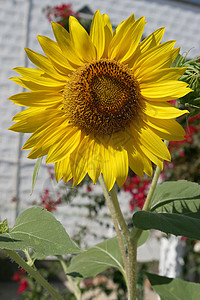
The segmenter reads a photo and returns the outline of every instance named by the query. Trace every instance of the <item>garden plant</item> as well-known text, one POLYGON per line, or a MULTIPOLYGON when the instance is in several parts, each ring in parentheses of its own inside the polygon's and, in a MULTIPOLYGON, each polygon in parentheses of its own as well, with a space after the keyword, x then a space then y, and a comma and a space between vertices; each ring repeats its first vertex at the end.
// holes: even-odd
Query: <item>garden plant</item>
MULTIPOLYGON (((56 180, 66 182, 73 179, 73 186, 79 185, 88 173, 94 185, 99 181, 116 230, 116 236, 87 249, 82 249, 71 239, 62 225, 49 211, 38 206, 27 209, 19 215, 14 226, 10 229, 5 219, 0 226, 0 247, 18 264, 49 292, 53 299, 65 299, 65 296, 54 289, 35 267, 35 260, 55 255, 60 262, 72 288, 76 299, 81 300, 83 295, 79 284, 83 279, 93 277, 111 267, 116 268, 123 275, 127 288, 127 300, 136 300, 137 256, 137 248, 148 240, 150 229, 156 229, 168 234, 178 235, 193 239, 200 240, 200 188, 197 183, 184 180, 167 182, 157 185, 160 174, 163 169, 163 161, 170 161, 171 157, 168 149, 169 141, 184 141, 185 131, 176 119, 181 116, 185 119, 199 114, 200 106, 200 63, 198 58, 187 62, 186 56, 179 55, 180 48, 175 48, 175 41, 161 42, 166 28, 160 28, 141 41, 145 25, 145 17, 135 20, 134 13, 113 31, 109 16, 98 11, 94 14, 89 34, 73 15, 69 17, 69 32, 61 24, 51 22, 56 41, 44 36, 37 36, 45 55, 40 54, 30 49, 25 49, 28 57, 37 68, 16 67, 15 71, 22 76, 10 78, 16 83, 29 90, 9 97, 14 104, 27 107, 12 118, 15 123, 9 129, 18 132, 33 133, 21 149, 31 149, 28 159, 37 159, 33 182, 35 182, 42 157, 46 156, 46 163, 54 163, 56 180), (139 211, 133 213, 131 227, 127 226, 118 201, 116 185, 121 188, 127 179, 129 168, 141 178, 146 174, 152 178, 148 193, 139 211), (65 262, 63 255, 73 255, 69 267, 65 262), (175 105, 170 102, 176 100, 175 105)), ((185 281, 147 273, 152 286, 162 299, 200 299, 200 285, 185 281)))

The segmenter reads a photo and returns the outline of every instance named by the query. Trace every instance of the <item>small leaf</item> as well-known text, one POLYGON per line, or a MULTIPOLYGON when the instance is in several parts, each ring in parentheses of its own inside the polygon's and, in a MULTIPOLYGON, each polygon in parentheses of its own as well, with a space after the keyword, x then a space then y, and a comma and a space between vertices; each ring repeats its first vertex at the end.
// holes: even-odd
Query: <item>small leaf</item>
POLYGON ((9 229, 7 219, 3 220, 0 224, 0 234, 4 233, 8 233, 9 231, 9 229))
POLYGON ((39 157, 37 160, 36 164, 35 165, 33 173, 32 182, 31 195, 33 192, 33 191, 37 178, 38 174, 42 161, 43 157, 39 157))
POLYGON ((185 210, 193 212, 198 212, 200 209, 200 185, 196 183, 183 180, 175 181, 165 182, 157 186, 153 197, 150 206, 151 211, 162 212, 169 212, 184 213, 185 210))
POLYGON ((28 209, 19 215, 13 228, 7 233, 0 234, 0 248, 4 249, 17 250, 24 250, 28 248, 32 248, 35 252, 35 256, 40 255, 44 256, 55 255, 61 255, 74 253, 78 253, 82 252, 74 243, 69 237, 61 223, 55 219, 55 218, 51 213, 44 209, 40 207, 34 207, 29 209, 28 209))
POLYGON ((186 281, 180 279, 168 278, 163 276, 159 276, 154 274, 147 273, 147 276, 152 286, 156 293, 160 296, 161 300, 195 300, 200 299, 200 284, 195 283, 186 281))
POLYGON ((73 258, 68 269, 68 275, 85 278, 88 277, 93 277, 107 269, 113 267, 119 270, 125 275, 125 271, 117 238, 115 236, 114 238, 108 239, 102 242, 82 253, 73 258))
POLYGON ((136 227, 146 230, 149 229, 156 229, 166 233, 171 234, 183 236, 188 238, 200 240, 200 213, 188 213, 188 215, 177 214, 167 213, 157 213, 142 211, 137 211, 133 216, 133 222, 136 227))
POLYGON ((145 231, 143 231, 139 238, 137 246, 138 247, 142 246, 147 240, 149 238, 150 234, 151 233, 147 230, 145 231))

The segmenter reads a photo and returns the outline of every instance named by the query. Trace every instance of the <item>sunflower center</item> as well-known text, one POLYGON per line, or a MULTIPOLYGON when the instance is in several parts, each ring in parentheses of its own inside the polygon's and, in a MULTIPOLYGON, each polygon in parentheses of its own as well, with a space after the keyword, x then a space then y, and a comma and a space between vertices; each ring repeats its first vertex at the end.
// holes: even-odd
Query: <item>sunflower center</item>
POLYGON ((141 97, 139 85, 129 68, 116 61, 107 59, 103 59, 86 64, 74 71, 66 85, 63 95, 64 95, 64 109, 69 120, 81 129, 85 130, 87 134, 92 133, 96 135, 108 135, 125 129, 133 118, 136 118, 141 106, 141 97))

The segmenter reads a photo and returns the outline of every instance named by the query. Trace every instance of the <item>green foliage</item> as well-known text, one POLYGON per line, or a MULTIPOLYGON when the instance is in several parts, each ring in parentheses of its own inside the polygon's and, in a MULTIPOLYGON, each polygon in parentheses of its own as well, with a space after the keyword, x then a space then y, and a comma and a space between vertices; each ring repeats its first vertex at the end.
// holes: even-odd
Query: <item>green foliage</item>
MULTIPOLYGON (((113 267, 120 271, 124 276, 125 272, 122 258, 117 237, 113 237, 115 238, 108 239, 102 242, 82 253, 73 258, 68 269, 68 274, 75 277, 87 278, 88 277, 93 277, 107 269, 113 267)), ((145 243, 148 238, 150 234, 149 231, 143 231, 139 239, 138 243, 138 247, 145 243)))
POLYGON ((200 112, 200 63, 199 58, 192 60, 186 60, 186 56, 184 57, 180 55, 178 55, 176 59, 172 65, 174 67, 187 67, 186 71, 179 80, 184 81, 189 84, 188 85, 193 91, 183 97, 179 99, 180 103, 186 107, 190 108, 190 113, 187 117, 187 118, 197 116, 200 112))
POLYGON ((139 238, 137 245, 137 247, 140 247, 141 246, 146 242, 150 235, 150 232, 148 230, 144 230, 146 231, 143 231, 139 238))
POLYGON ((0 224, 0 234, 4 233, 8 233, 9 231, 9 229, 7 219, 3 220, 0 224))
POLYGON ((147 230, 148 229, 155 229, 159 230, 168 234, 173 234, 177 236, 183 236, 188 238, 200 240, 200 230, 196 230, 200 227, 200 212, 193 213, 189 211, 184 214, 170 213, 155 213, 143 211, 139 211, 134 214, 133 218, 133 222, 135 226, 141 229, 147 230))
POLYGON ((15 250, 24 250, 28 248, 32 248, 35 253, 35 257, 42 255, 42 256, 57 255, 76 253, 80 253, 81 251, 73 242, 68 235, 60 222, 56 220, 54 216, 46 210, 40 207, 35 207, 28 209, 19 215, 13 228, 8 233, 4 233, 0 235, 0 248, 4 249, 15 250))
POLYGON ((114 238, 108 239, 102 242, 82 253, 73 258, 68 269, 68 275, 75 277, 79 277, 84 278, 96 276, 98 274, 111 267, 113 267, 119 270, 125 275, 125 271, 117 238, 115 236, 114 238))
POLYGON ((165 182, 157 186, 151 201, 150 207, 151 211, 160 212, 176 213, 180 213, 187 214, 189 210, 191 212, 196 212, 200 211, 200 185, 196 183, 183 180, 173 181, 165 182))
POLYGON ((155 212, 150 212, 142 211, 136 212, 133 216, 133 222, 136 227, 147 230, 148 229, 156 229, 162 231, 166 233, 170 233, 175 235, 179 235, 193 239, 200 239, 200 229, 198 232, 197 228, 200 228, 200 186, 196 183, 189 182, 184 180, 174 182, 166 182, 158 186, 155 191, 151 204, 151 211, 157 211, 155 212))
POLYGON ((200 299, 200 284, 189 282, 179 279, 168 278, 166 277, 160 276, 153 274, 147 273, 148 278, 152 286, 156 293, 158 293, 161 299, 162 300, 195 300, 200 299))

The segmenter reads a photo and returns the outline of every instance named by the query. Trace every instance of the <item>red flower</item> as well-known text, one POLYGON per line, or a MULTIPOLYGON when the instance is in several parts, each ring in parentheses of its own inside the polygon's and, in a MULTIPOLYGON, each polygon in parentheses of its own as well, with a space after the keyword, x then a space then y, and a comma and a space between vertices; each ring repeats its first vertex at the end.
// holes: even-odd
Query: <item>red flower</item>
POLYGON ((88 184, 87 189, 87 191, 90 192, 92 191, 92 189, 88 184))
POLYGON ((132 198, 130 201, 130 209, 131 211, 135 209, 136 207, 140 209, 142 209, 143 206, 145 201, 150 182, 148 179, 141 178, 137 175, 131 177, 129 175, 124 185, 123 186, 124 191, 132 194, 132 198))
POLYGON ((20 294, 25 290, 27 289, 29 285, 28 286, 27 278, 24 274, 25 272, 26 271, 22 269, 18 271, 14 273, 14 274, 11 279, 11 280, 16 281, 17 281, 17 282, 19 285, 17 292, 19 294, 20 294))
POLYGON ((18 288, 17 293, 20 294, 24 291, 29 287, 27 280, 28 279, 24 277, 24 279, 23 277, 20 281, 20 286, 18 288))

